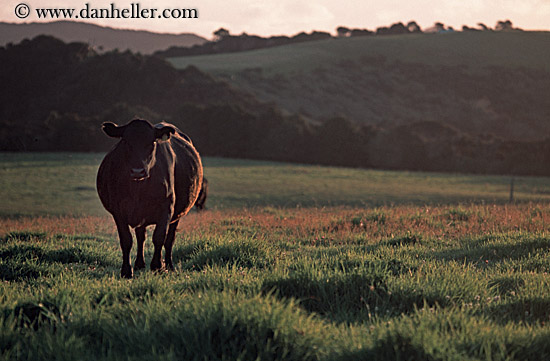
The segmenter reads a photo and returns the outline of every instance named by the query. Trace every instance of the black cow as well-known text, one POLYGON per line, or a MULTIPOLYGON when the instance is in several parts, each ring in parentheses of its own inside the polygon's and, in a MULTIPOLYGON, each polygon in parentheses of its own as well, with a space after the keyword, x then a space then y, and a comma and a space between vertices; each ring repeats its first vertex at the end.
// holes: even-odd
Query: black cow
POLYGON ((202 185, 197 199, 195 203, 195 208, 196 206, 197 211, 201 211, 205 209, 205 203, 207 198, 208 192, 208 183, 207 178, 203 177, 202 185))
POLYGON ((166 123, 160 123, 154 126, 146 120, 136 119, 123 126, 108 122, 103 124, 103 131, 111 137, 121 139, 104 158, 99 168, 97 178, 97 188, 102 204, 112 214, 118 230, 123 257, 121 277, 132 278, 130 252, 133 242, 129 227, 135 228, 138 249, 134 267, 135 271, 145 267, 143 248, 147 226, 155 224, 155 229, 153 234, 154 254, 150 266, 152 270, 162 269, 161 253, 164 245, 166 269, 173 270, 172 248, 179 219, 192 208, 198 196, 202 184, 203 170, 200 156, 188 138, 173 125, 166 123))

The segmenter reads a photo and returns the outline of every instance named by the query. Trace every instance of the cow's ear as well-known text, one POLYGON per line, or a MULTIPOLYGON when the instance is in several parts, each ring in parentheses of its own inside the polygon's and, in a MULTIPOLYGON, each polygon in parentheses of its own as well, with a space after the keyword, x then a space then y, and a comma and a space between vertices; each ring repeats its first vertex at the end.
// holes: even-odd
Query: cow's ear
POLYGON ((106 122, 102 124, 102 129, 107 135, 111 137, 118 138, 122 137, 124 130, 125 126, 118 126, 115 124, 111 122, 106 122))
POLYGON ((168 140, 172 134, 174 134, 176 130, 175 129, 174 127, 167 125, 166 125, 159 128, 155 128, 155 137, 156 139, 160 139, 164 141, 168 140))

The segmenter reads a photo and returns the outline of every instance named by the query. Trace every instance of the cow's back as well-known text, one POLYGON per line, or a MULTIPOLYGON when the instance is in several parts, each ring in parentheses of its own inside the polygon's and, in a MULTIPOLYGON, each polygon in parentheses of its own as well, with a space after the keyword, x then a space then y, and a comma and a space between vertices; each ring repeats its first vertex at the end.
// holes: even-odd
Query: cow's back
POLYGON ((170 137, 169 142, 176 158, 174 172, 174 189, 175 193, 174 220, 188 213, 193 206, 199 194, 202 182, 203 174, 202 162, 200 156, 189 139, 186 135, 177 130, 175 134, 170 137))

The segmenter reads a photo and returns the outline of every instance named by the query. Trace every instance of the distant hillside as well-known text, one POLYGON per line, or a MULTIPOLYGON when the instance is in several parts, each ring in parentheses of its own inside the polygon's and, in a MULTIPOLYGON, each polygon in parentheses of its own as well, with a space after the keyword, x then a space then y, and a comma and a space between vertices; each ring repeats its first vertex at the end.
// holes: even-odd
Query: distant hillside
POLYGON ((505 129, 544 129, 540 111, 548 108, 548 89, 544 71, 523 68, 521 77, 498 68, 488 83, 483 72, 478 83, 473 80, 477 73, 464 69, 459 77, 445 68, 409 63, 400 63, 368 58, 361 63, 350 61, 325 69, 282 74, 284 68, 278 68, 279 74, 265 75, 260 69, 237 73, 237 78, 245 80, 259 88, 291 89, 299 103, 313 95, 319 102, 309 105, 312 112, 316 105, 328 113, 309 120, 298 114, 282 111, 277 104, 260 102, 252 93, 243 91, 192 66, 179 70, 162 58, 128 52, 97 53, 86 43, 65 43, 48 35, 0 48, 0 151, 107 151, 115 141, 101 132, 101 122, 112 121, 123 124, 138 116, 155 122, 163 120, 173 123, 190 136, 202 155, 372 168, 484 173, 550 175, 550 137, 541 133, 539 141, 511 141, 485 133, 466 132, 462 129, 475 124, 477 113, 459 114, 464 103, 456 94, 487 94, 477 106, 491 114, 505 108, 511 115, 522 111, 524 116, 505 124, 498 123, 492 133, 505 129), (383 118, 400 113, 403 119, 392 119, 396 124, 371 125, 344 117, 330 117, 331 106, 345 103, 346 97, 352 98, 363 93, 367 109, 387 109, 387 114, 370 112, 383 118), (449 125, 449 113, 456 111, 463 124, 449 125), (420 108, 429 116, 426 120, 405 115, 418 113, 420 108), (516 92, 523 92, 532 98, 514 99, 516 92), (372 89, 372 93, 364 94, 357 84, 372 89), (431 85, 421 88, 421 83, 432 77, 431 85))
POLYGON ((10 43, 17 43, 25 39, 31 39, 39 35, 50 35, 67 42, 83 42, 88 43, 96 49, 102 49, 106 51, 117 49, 123 51, 128 49, 132 51, 148 54, 175 46, 188 47, 203 44, 207 40, 199 36, 187 33, 175 34, 165 34, 142 31, 119 29, 104 27, 88 23, 67 21, 55 21, 57 22, 19 24, 0 22, 0 46, 10 43))
POLYGON ((113 143, 101 130, 102 122, 111 121, 123 124, 138 116, 156 123, 163 120, 173 123, 192 137, 193 141, 204 154, 239 157, 276 158, 289 150, 279 139, 281 134, 299 134, 299 121, 289 121, 277 110, 193 67, 178 71, 162 58, 126 52, 97 53, 84 43, 65 43, 50 36, 39 36, 15 45, 0 48, 0 151, 107 151, 113 143))
POLYGON ((290 113, 298 113, 315 121, 322 121, 338 115, 357 123, 377 126, 385 128, 425 121, 442 123, 474 136, 488 134, 510 140, 539 140, 550 136, 550 32, 486 32, 458 32, 446 34, 434 34, 341 38, 310 42, 238 53, 188 57, 170 58, 170 62, 180 69, 192 65, 223 78, 232 84, 253 94, 261 100, 274 103, 290 113))

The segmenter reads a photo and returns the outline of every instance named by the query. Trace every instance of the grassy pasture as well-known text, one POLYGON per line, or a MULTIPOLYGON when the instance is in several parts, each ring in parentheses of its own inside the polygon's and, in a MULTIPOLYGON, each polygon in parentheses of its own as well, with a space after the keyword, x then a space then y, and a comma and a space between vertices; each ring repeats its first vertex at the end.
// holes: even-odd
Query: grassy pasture
MULTIPOLYGON (((289 114, 299 114, 317 124, 336 117, 345 117, 353 123, 374 125, 386 129, 399 125, 408 125, 424 134, 419 122, 428 121, 449 125, 459 131, 477 137, 487 133, 508 140, 542 140, 550 131, 548 127, 548 98, 550 63, 550 32, 499 32, 490 31, 384 36, 364 36, 322 40, 243 52, 198 56, 176 57, 168 59, 176 68, 182 69, 191 65, 222 79, 232 86, 251 94, 263 102, 273 104, 289 114), (494 89, 508 89, 505 93, 494 89)), ((430 156, 438 154, 437 150, 428 147, 430 156)), ((488 167, 493 162, 486 159, 488 167)))
MULTIPOLYGON (((318 207, 333 206, 370 207, 405 204, 435 204, 504 203, 509 200, 510 176, 482 176, 451 174, 354 169, 269 162, 215 158, 203 158, 206 175, 210 182, 211 192, 207 206, 214 209, 267 207, 318 207)), ((34 215, 107 215, 99 201, 95 188, 95 177, 103 154, 69 153, 0 153, 0 198, 2 202, 0 216, 34 215)), ((550 200, 550 179, 542 177, 515 177, 514 200, 521 202, 550 200)))
POLYGON ((345 61, 384 56, 390 61, 398 60, 429 65, 467 65, 475 69, 480 69, 486 66, 524 67, 538 69, 550 70, 550 65, 545 61, 550 55, 550 32, 458 32, 451 34, 431 34, 361 37, 315 41, 243 52, 197 56, 177 57, 167 59, 177 68, 184 68, 190 65, 196 66, 202 70, 215 74, 233 74, 244 70, 262 68, 268 75, 287 74, 314 69, 321 66, 329 66, 345 61))
MULTIPOLYGON (((506 205, 509 178, 433 174, 370 171, 208 158, 204 160, 212 191, 208 212, 190 214, 183 219, 174 250, 175 273, 138 272, 132 281, 119 279, 120 253, 115 227, 109 216, 93 207, 93 180, 101 155, 57 154, 2 154, 1 171, 2 199, 10 208, 3 207, 0 225, 0 359, 13 360, 257 360, 541 360, 550 358, 550 276, 548 180, 541 178, 516 178, 519 203, 506 205), (63 197, 48 213, 48 198, 63 197), (42 203, 28 203, 42 194, 43 209, 33 210, 42 203), (350 186, 338 193, 339 185, 350 186)), ((151 241, 146 241, 146 263, 152 258, 151 241)))

